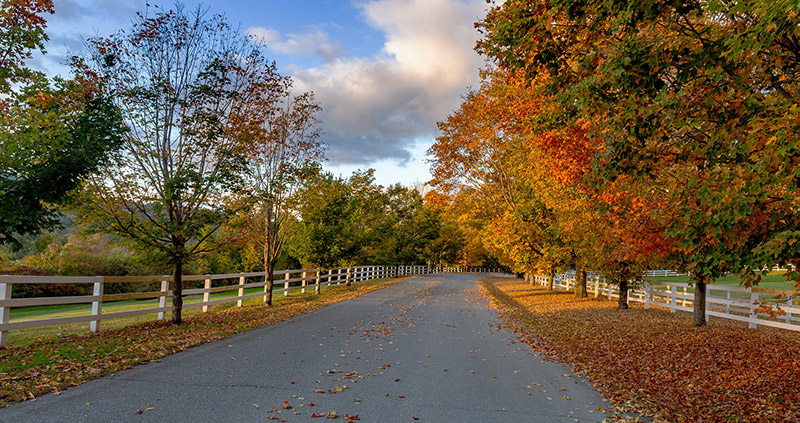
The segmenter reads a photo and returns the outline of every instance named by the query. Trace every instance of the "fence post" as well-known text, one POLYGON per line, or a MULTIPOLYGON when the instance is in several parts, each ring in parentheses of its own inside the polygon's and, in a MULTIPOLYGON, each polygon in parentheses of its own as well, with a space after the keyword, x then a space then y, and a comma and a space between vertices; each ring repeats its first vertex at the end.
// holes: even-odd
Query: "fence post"
MULTIPOLYGON (((210 278, 206 278, 204 282, 204 286, 203 301, 205 303, 207 303, 210 299, 211 279, 210 278)), ((202 305, 202 312, 204 313, 208 311, 208 305, 204 305, 203 307, 202 305)))
POLYGON ((684 287, 682 289, 682 307, 686 307, 686 303, 687 289, 688 288, 684 287))
POLYGON ((320 294, 321 290, 321 275, 320 268, 316 268, 316 275, 315 284, 316 282, 315 289, 315 294, 320 294))
POLYGON ((284 279, 285 279, 284 286, 284 296, 288 296, 289 290, 289 284, 288 280, 290 279, 290 273, 287 269, 284 279))
POLYGON ((243 305, 244 287, 245 282, 245 278, 243 275, 239 277, 239 284, 238 295, 239 299, 237 301, 237 307, 242 307, 243 305))
POLYGON ((670 312, 672 313, 676 313, 677 311, 677 286, 673 285, 670 285, 671 296, 670 301, 670 312))
MULTIPOLYGON (((92 310, 91 312, 92 316, 100 316, 102 312, 102 299, 103 291, 104 277, 100 276, 97 282, 94 282, 93 292, 93 296, 98 297, 95 301, 92 302, 92 310)), ((91 332, 97 332, 99 328, 99 320, 92 320, 90 323, 90 328, 91 332)))
POLYGON ((352 273, 351 269, 352 269, 349 265, 347 268, 346 281, 346 285, 349 286, 351 285, 351 279, 352 273))
POLYGON ((645 282, 644 289, 644 296, 645 294, 644 303, 644 308, 649 310, 651 298, 652 292, 652 286, 649 282, 645 282))
POLYGON ((340 285, 341 281, 341 277, 342 269, 340 266, 337 270, 337 285, 340 285))
MULTIPOLYGON (((161 308, 166 307, 167 300, 169 287, 169 282, 166 280, 162 280, 161 283, 160 294, 158 302, 158 307, 161 308)), ((157 320, 165 320, 165 311, 159 311, 157 315, 157 320)))
POLYGON ((756 307, 755 304, 759 299, 759 293, 751 292, 751 311, 748 322, 748 327, 751 329, 755 329, 757 326, 757 314, 755 311, 756 307))
MULTIPOLYGON (((12 295, 12 290, 13 284, 9 283, 0 283, 0 300, 6 300, 11 299, 12 295)), ((2 306, 0 309, 0 325, 3 324, 8 323, 10 318, 10 311, 11 307, 7 306, 2 306)), ((8 331, 4 331, 0 330, 0 348, 5 348, 7 345, 8 331)))
POLYGON ((729 314, 730 312, 730 303, 731 291, 729 290, 727 291, 726 292, 726 301, 727 299, 726 306, 726 313, 729 314))
POLYGON ((303 271, 301 275, 302 276, 301 287, 301 293, 305 293, 305 288, 307 284, 306 278, 307 276, 307 272, 305 271, 303 271))
POLYGON ((332 284, 333 270, 332 268, 328 270, 327 284, 330 286, 332 284))

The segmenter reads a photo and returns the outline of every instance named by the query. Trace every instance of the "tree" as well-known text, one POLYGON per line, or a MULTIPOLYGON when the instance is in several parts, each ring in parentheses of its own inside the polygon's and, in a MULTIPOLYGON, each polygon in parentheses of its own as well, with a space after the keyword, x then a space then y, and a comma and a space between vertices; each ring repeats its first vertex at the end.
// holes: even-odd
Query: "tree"
MULTIPOLYGON (((745 286, 758 281, 754 271, 778 264, 798 263, 798 218, 796 205, 798 144, 797 137, 798 26, 797 4, 789 2, 692 2, 686 3, 640 2, 580 2, 540 3, 512 0, 495 9, 481 25, 487 37, 478 45, 481 51, 496 59, 503 68, 522 69, 529 78, 548 74, 547 91, 565 112, 551 121, 555 125, 593 116, 603 116, 604 151, 594 163, 604 183, 626 176, 663 195, 665 206, 659 209, 667 234, 679 249, 672 262, 692 274, 696 285, 695 326, 705 324, 705 286, 728 271, 742 271, 745 286)), ((800 282, 798 272, 788 272, 787 278, 800 282)))
MULTIPOLYGON (((367 261, 376 264, 421 264, 433 259, 427 255, 429 244, 439 238, 442 225, 439 215, 432 209, 426 206, 423 198, 416 189, 397 184, 389 187, 381 192, 380 201, 382 210, 378 211, 375 228, 370 247, 372 251, 367 261)), ((449 242, 458 242, 457 238, 449 242)), ((447 243, 439 243, 441 247, 447 243)))
POLYGON ((221 15, 208 16, 201 7, 189 13, 179 3, 173 10, 151 9, 136 15, 130 30, 108 37, 89 40, 89 58, 78 62, 77 70, 87 74, 96 73, 107 79, 116 93, 115 99, 130 130, 125 137, 124 147, 114 162, 89 181, 83 194, 80 217, 97 230, 113 232, 143 248, 159 250, 174 268, 172 323, 181 323, 183 266, 192 257, 212 250, 221 242, 230 242, 214 235, 231 217, 245 208, 247 197, 242 196, 247 153, 253 142, 253 129, 260 126, 256 107, 267 94, 264 87, 273 87, 281 81, 274 64, 266 61, 256 46, 230 26, 221 15))
MULTIPOLYGON (((51 0, 3 0, 0 4, 0 94, 8 94, 14 92, 13 85, 27 82, 34 77, 41 78, 41 72, 36 72, 25 66, 25 60, 31 58, 33 49, 44 51, 44 43, 49 39, 45 31, 46 25, 46 20, 43 15, 53 13, 53 4, 51 0)), ((4 99, 0 99, 1 112, 5 112, 8 106, 4 99)))
POLYGON ((530 190, 516 178, 519 170, 527 165, 524 146, 525 140, 514 127, 524 118, 523 108, 536 107, 535 103, 526 97, 527 92, 519 86, 502 84, 499 77, 491 71, 484 71, 482 87, 468 94, 459 109, 438 125, 442 133, 428 152, 432 157, 432 172, 434 176, 434 185, 441 193, 459 199, 451 203, 457 207, 450 209, 464 221, 471 221, 480 228, 484 245, 491 251, 507 259, 509 266, 518 271, 531 271, 545 254, 551 243, 552 214, 530 190))
POLYGON ((318 171, 307 178, 298 198, 301 221, 292 238, 292 250, 304 265, 313 265, 323 269, 342 264, 352 264, 359 247, 356 231, 351 219, 350 210, 351 192, 346 182, 327 172, 318 171))
MULTIPOLYGON (((250 154, 248 176, 252 184, 255 203, 249 214, 254 228, 256 242, 262 251, 267 293, 266 298, 267 305, 271 305, 275 265, 283 253, 288 234, 294 226, 291 205, 292 198, 309 172, 315 168, 314 164, 323 158, 323 144, 318 140, 321 134, 316 116, 321 108, 315 101, 312 92, 294 96, 288 90, 283 92, 267 86, 267 94, 258 107, 261 123, 255 134, 256 141, 250 154)), ((290 82, 286 80, 283 85, 286 90, 290 82)))
POLYGON ((58 226, 57 205, 80 184, 81 178, 94 171, 106 161, 110 152, 119 147, 124 130, 118 110, 112 103, 102 81, 92 74, 71 80, 55 79, 52 84, 41 73, 25 68, 24 63, 34 48, 40 49, 47 37, 44 32, 45 22, 40 14, 52 12, 52 4, 47 1, 4 1, 0 13, 2 36, 0 43, 0 243, 9 243, 19 246, 15 235, 30 235, 58 226))

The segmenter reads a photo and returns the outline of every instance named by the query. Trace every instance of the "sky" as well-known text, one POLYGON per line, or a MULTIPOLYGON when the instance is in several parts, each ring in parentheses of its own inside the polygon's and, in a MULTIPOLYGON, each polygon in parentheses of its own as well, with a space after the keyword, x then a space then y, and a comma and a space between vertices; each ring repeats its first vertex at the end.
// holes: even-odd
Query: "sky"
MULTIPOLYGON (((398 183, 407 185, 424 183, 431 178, 425 154, 437 135, 436 122, 443 120, 458 107, 468 88, 479 86, 479 71, 484 61, 473 49, 479 35, 473 24, 484 17, 488 6, 485 0, 209 0, 202 3, 210 12, 223 14, 244 33, 258 37, 267 44, 267 55, 277 63, 282 73, 292 76, 296 92, 313 91, 323 109, 321 116, 324 141, 328 146, 324 168, 337 175, 348 176, 356 169, 375 168, 377 182, 383 185, 398 183)), ((69 73, 64 64, 69 55, 81 53, 86 38, 107 35, 128 28, 137 11, 147 7, 143 0, 55 0, 55 13, 48 17, 47 55, 36 55, 30 64, 52 75, 69 73)), ((174 2, 153 0, 149 4, 170 8, 174 2)), ((185 1, 187 7, 194 8, 199 2, 185 1)))

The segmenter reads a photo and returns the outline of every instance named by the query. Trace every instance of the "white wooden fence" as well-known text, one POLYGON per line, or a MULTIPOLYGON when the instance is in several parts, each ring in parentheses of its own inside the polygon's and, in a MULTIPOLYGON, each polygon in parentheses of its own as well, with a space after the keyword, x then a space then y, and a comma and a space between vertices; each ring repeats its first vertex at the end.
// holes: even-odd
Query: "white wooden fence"
POLYGON ((495 268, 476 267, 454 266, 440 266, 436 268, 436 272, 451 273, 498 273, 502 270, 495 268))
MULTIPOLYGON (((141 315, 156 314, 159 321, 165 319, 165 313, 171 310, 169 283, 173 280, 173 276, 86 277, 9 276, 0 274, 0 348, 6 347, 8 331, 30 328, 89 322, 91 331, 97 332, 100 321, 141 315), (91 303, 91 314, 32 320, 10 321, 10 309, 19 307, 75 304, 84 304, 91 303), (92 295, 27 298, 12 298, 13 286, 24 284, 92 284, 93 290, 92 295), (104 287, 109 284, 127 282, 160 283, 160 291, 116 294, 104 294, 104 287), (101 310, 105 302, 142 299, 159 299, 156 307, 108 313, 101 310)), ((385 266, 368 265, 336 268, 321 272, 317 268, 274 271, 275 294, 289 295, 291 289, 303 291, 313 288, 317 293, 322 286, 352 282, 359 282, 379 278, 432 273, 433 268, 429 266, 385 266)), ((181 277, 184 282, 203 281, 203 288, 183 289, 183 296, 203 294, 203 301, 184 303, 183 308, 201 308, 204 313, 213 305, 236 301, 239 308, 246 299, 263 297, 263 302, 267 301, 265 272, 204 275, 188 275, 181 277), (211 300, 210 294, 236 290, 238 295, 211 300), (230 281, 228 285, 211 287, 214 280, 230 281), (263 292, 245 294, 245 288, 262 288, 263 292)))
MULTIPOLYGON (((800 331, 800 309, 797 298, 793 297, 793 291, 738 287, 711 284, 706 287, 706 320, 712 316, 739 321, 748 323, 749 328, 755 328, 760 325, 796 331, 800 331), (771 297, 782 294, 788 299, 779 305, 785 314, 773 318, 766 314, 754 312, 759 308, 759 299, 771 297)), ((673 313, 680 311, 692 312, 694 295, 687 283, 682 283, 663 281, 646 281, 641 288, 628 290, 628 302, 643 302, 645 309, 655 306, 667 308, 673 313)), ((587 278, 587 291, 596 297, 619 298, 618 286, 607 283, 603 276, 592 276, 587 278)), ((554 278, 554 288, 573 290, 575 283, 574 273, 558 275, 554 278)), ((533 276, 533 284, 547 286, 548 278, 544 276, 533 276)))

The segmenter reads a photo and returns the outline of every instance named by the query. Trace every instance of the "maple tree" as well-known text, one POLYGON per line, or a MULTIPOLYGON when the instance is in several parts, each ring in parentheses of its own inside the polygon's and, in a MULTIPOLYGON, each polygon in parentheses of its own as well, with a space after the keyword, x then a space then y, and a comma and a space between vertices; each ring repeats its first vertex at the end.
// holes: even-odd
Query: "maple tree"
MULTIPOLYGON (((641 192, 659 191, 665 200, 657 210, 670 238, 679 248, 670 261, 693 275, 696 286, 695 325, 705 323, 705 285, 727 272, 742 271, 744 285, 757 282, 756 270, 797 262, 797 133, 786 128, 797 128, 797 6, 786 2, 779 8, 765 2, 730 3, 713 1, 675 4, 648 2, 572 2, 544 3, 512 0, 494 9, 480 25, 486 36, 478 48, 505 68, 522 69, 529 79, 547 73, 546 90, 564 111, 560 116, 548 115, 550 125, 569 125, 577 119, 603 115, 602 129, 593 134, 604 138, 604 153, 594 162, 602 184, 624 176, 649 186, 641 192)), ((797 280, 797 272, 786 273, 789 280, 797 280)))
MULTIPOLYGON (((46 21, 45 14, 52 14, 54 10, 52 0, 3 0, 0 4, 0 93, 7 94, 13 92, 13 84, 28 82, 33 77, 41 77, 41 72, 37 72, 25 66, 25 60, 32 57, 32 52, 36 50, 44 51, 44 43, 49 39, 45 31, 46 27, 46 21)), ((1 111, 5 111, 5 100, 0 100, 1 111)))
POLYGON ((479 229, 485 246, 514 269, 525 271, 533 268, 540 258, 544 256, 553 232, 550 223, 552 214, 539 199, 525 192, 527 187, 521 186, 514 176, 525 161, 520 154, 523 140, 509 129, 514 112, 508 105, 520 91, 507 92, 508 86, 497 84, 489 72, 484 72, 481 89, 469 92, 460 108, 438 126, 442 134, 430 149, 435 186, 445 195, 453 197, 451 212, 465 222, 470 221, 479 229))
POLYGON ((95 230, 114 233, 145 249, 155 249, 174 267, 172 323, 181 323, 183 265, 190 259, 235 238, 214 236, 220 228, 247 206, 250 198, 242 195, 249 147, 254 143, 253 129, 261 124, 255 109, 282 79, 273 65, 265 59, 257 46, 241 35, 220 15, 208 15, 202 7, 189 12, 178 3, 172 11, 154 7, 138 14, 129 31, 90 40, 88 57, 75 60, 75 68, 81 73, 103 75, 115 92, 114 100, 130 130, 125 134, 124 147, 115 157, 115 161, 88 181, 79 210, 80 219, 95 230))

